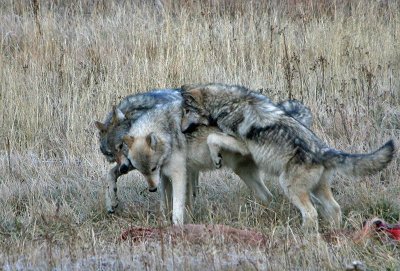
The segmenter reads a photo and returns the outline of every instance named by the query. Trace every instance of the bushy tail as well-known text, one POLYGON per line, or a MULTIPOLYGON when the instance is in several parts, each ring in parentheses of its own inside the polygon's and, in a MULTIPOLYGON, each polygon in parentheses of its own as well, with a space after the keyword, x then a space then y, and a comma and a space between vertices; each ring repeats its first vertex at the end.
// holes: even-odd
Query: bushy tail
POLYGON ((345 175, 352 176, 364 176, 368 175, 373 174, 383 169, 390 163, 393 158, 395 152, 395 148, 393 140, 390 140, 377 150, 373 152, 365 154, 350 154, 339 151, 332 149, 326 151, 323 155, 324 165, 328 168, 336 169, 339 172, 345 175))

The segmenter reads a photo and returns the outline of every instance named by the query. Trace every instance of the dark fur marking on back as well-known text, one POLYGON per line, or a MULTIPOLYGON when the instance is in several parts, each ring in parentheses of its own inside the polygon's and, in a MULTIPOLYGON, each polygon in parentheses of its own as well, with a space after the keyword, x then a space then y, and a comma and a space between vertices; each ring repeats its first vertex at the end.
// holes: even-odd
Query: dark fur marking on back
POLYGON ((279 129, 278 125, 276 124, 272 125, 262 127, 256 126, 252 126, 250 127, 248 132, 246 135, 246 137, 247 139, 259 141, 259 138, 260 140, 262 134, 265 133, 272 132, 270 131, 279 129))
POLYGON ((243 114, 240 114, 238 117, 232 120, 231 121, 231 128, 234 133, 236 133, 238 130, 240 124, 244 121, 244 117, 243 114))
POLYGON ((226 115, 227 117, 229 113, 225 111, 226 112, 223 112, 219 113, 217 117, 215 118, 218 119, 222 119, 226 117, 226 115))

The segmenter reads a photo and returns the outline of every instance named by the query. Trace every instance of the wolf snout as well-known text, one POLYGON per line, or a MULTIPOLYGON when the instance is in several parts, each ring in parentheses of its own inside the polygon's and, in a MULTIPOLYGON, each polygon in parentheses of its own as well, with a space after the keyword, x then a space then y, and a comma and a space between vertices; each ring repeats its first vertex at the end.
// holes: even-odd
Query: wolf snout
POLYGON ((156 192, 157 190, 158 185, 158 181, 157 179, 149 178, 147 179, 148 185, 149 189, 148 187, 149 192, 156 192))

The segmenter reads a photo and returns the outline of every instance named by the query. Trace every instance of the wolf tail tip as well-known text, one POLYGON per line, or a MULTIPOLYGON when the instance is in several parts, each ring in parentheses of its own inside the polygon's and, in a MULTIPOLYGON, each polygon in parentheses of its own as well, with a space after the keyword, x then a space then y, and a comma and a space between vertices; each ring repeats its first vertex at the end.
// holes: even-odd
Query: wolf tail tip
POLYGON ((395 140, 391 139, 384 144, 384 148, 387 148, 393 151, 395 150, 395 146, 394 141, 395 140))
POLYGON ((393 140, 392 139, 388 141, 381 147, 382 151, 384 149, 389 153, 389 157, 391 161, 395 153, 395 145, 393 140))
POLYGON ((381 147, 376 151, 375 150, 376 159, 380 160, 380 169, 378 170, 382 169, 392 161, 394 157, 396 151, 394 142, 392 139, 388 141, 381 147))

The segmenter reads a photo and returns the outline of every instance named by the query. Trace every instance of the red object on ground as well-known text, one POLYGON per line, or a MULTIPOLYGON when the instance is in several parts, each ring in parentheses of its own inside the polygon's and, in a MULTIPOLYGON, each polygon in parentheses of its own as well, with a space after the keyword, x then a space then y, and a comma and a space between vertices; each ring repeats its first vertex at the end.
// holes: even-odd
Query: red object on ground
POLYGON ((383 233, 384 235, 393 240, 400 241, 400 224, 390 224, 386 223, 383 219, 375 218, 364 222, 363 228, 360 231, 356 232, 354 240, 358 241, 366 237, 369 237, 375 234, 383 233))
POLYGON ((377 219, 377 220, 372 223, 376 226, 376 231, 384 232, 388 234, 392 239, 400 241, 400 224, 389 224, 382 220, 377 219))
POLYGON ((386 229, 386 230, 391 236, 394 240, 396 240, 400 241, 400 227, 398 224, 399 228, 390 229, 386 229))

